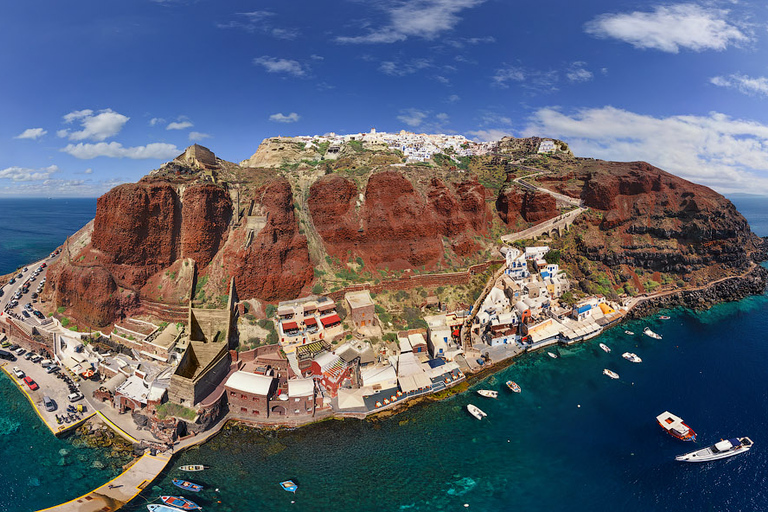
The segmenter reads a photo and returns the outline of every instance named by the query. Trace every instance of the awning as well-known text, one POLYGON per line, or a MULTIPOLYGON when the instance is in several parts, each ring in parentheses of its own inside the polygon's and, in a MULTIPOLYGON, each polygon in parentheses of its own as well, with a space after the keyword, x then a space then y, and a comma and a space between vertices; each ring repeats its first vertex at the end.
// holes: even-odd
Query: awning
POLYGON ((317 322, 315 318, 313 317, 307 317, 309 318, 305 318, 304 323, 308 326, 313 326, 317 325, 317 322))
POLYGON ((330 316, 325 318, 321 318, 321 321, 324 327, 328 327, 342 322, 341 321, 340 317, 336 314, 334 314, 330 316))
POLYGON ((284 322, 282 325, 283 331, 292 330, 297 330, 298 326, 296 322, 284 322))

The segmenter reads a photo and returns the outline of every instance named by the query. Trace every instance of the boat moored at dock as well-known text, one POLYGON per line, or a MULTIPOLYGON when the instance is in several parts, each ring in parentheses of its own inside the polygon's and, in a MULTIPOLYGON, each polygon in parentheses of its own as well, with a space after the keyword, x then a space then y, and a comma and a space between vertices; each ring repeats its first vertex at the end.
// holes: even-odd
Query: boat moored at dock
POLYGON ((644 334, 654 339, 662 339, 662 336, 658 334, 653 331, 648 327, 645 327, 643 331, 644 334))
POLYGON ((634 363, 640 363, 643 361, 640 357, 633 353, 629 352, 622 353, 622 357, 627 360, 634 363))
POLYGON ((203 507, 201 507, 192 501, 180 496, 160 496, 160 500, 166 505, 174 507, 181 510, 199 510, 203 507))
POLYGON ((617 373, 612 371, 613 370, 605 369, 603 370, 603 374, 611 378, 612 379, 619 379, 620 377, 617 373))
POLYGON ((198 484, 183 480, 174 478, 172 481, 173 484, 182 489, 187 490, 193 492, 200 492, 203 488, 203 486, 198 484))
POLYGON ((555 359, 559 358, 558 357, 557 355, 551 352, 547 352, 547 355, 552 358, 555 359))
POLYGON ((499 391, 482 389, 477 391, 478 395, 488 398, 497 398, 498 396, 498 392, 499 391))
POLYGON ((178 508, 160 504, 148 504, 147 509, 151 512, 179 512, 185 510, 178 508))
POLYGON ((467 409, 476 419, 481 420, 485 417, 487 416, 487 414, 477 407, 471 404, 467 404, 467 409))
POLYGON ((696 433, 679 417, 667 411, 666 411, 656 417, 658 423, 671 435, 683 441, 696 441, 696 433))
POLYGON ((177 468, 182 471, 193 472, 202 471, 209 468, 208 466, 200 465, 184 465, 177 468))
POLYGON ((624 330, 625 334, 632 336, 636 334, 634 332, 629 330, 624 330))
POLYGON ((686 462, 704 462, 721 459, 749 451, 753 444, 752 440, 746 437, 722 440, 709 447, 675 457, 675 460, 686 462))

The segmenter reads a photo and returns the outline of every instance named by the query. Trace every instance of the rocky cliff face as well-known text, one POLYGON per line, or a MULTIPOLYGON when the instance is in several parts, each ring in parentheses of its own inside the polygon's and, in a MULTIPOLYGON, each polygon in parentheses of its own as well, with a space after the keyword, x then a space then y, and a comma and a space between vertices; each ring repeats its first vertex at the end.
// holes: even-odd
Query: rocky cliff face
POLYGON ((538 223, 556 217, 559 213, 556 204, 556 199, 551 195, 538 191, 527 191, 515 186, 509 186, 501 190, 496 201, 496 207, 501 219, 510 226, 516 225, 521 217, 525 222, 538 223))

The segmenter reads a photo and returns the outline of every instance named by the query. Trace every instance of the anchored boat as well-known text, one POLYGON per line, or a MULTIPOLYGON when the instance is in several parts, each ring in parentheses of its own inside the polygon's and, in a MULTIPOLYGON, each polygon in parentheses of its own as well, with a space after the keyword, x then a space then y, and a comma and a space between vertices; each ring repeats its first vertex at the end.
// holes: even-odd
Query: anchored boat
POLYGON ((696 433, 679 417, 667 411, 657 416, 657 422, 671 435, 683 441, 696 441, 696 433))
POLYGON ((558 357, 557 355, 553 353, 548 351, 547 354, 550 357, 554 359, 557 359, 558 357))
POLYGON ((471 404, 467 404, 467 409, 476 419, 481 420, 485 417, 487 416, 487 414, 477 407, 471 404))
POLYGON ((603 343, 600 343, 599 346, 604 352, 608 353, 612 352, 611 351, 610 347, 609 347, 603 343))
POLYGON ((173 484, 182 489, 187 490, 193 492, 200 492, 203 488, 203 486, 198 484, 183 480, 174 478, 172 481, 173 484))
POLYGON ((662 339, 662 336, 652 331, 649 327, 645 327, 643 331, 644 334, 652 338, 657 339, 662 339))
POLYGON ((624 330, 625 334, 633 336, 635 334, 634 332, 629 330, 624 330))
POLYGON ((157 504, 148 504, 147 509, 151 512, 178 512, 184 510, 178 508, 165 505, 157 504))
POLYGON ((166 505, 174 507, 181 510, 198 510, 202 508, 194 502, 183 497, 177 496, 160 496, 160 500, 166 505))
POLYGON ((750 438, 745 437, 723 440, 709 447, 675 457, 676 461, 693 462, 705 462, 729 457, 749 451, 753 443, 750 438))
POLYGON ((521 392, 521 389, 519 385, 513 381, 509 380, 511 381, 506 381, 506 384, 509 389, 514 392, 519 393, 521 392))
POLYGON ((292 480, 288 480, 286 481, 280 482, 281 487, 285 490, 289 492, 295 493, 297 490, 298 486, 292 480))
POLYGON ((603 374, 611 378, 612 379, 619 379, 620 377, 617 373, 612 371, 608 369, 604 369, 603 372, 603 374))
POLYGON ((627 360, 634 363, 640 363, 643 361, 640 357, 633 353, 627 352, 626 352, 622 354, 622 357, 627 360))
POLYGON ((200 465, 184 465, 177 468, 182 471, 193 472, 202 471, 209 468, 208 466, 200 465))
POLYGON ((481 389, 476 392, 481 396, 489 398, 497 398, 498 396, 498 391, 492 390, 481 389))

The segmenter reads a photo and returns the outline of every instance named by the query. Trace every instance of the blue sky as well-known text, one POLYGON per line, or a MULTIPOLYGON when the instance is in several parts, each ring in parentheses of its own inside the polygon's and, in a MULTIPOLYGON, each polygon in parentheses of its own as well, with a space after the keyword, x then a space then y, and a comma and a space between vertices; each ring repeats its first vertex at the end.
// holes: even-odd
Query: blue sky
POLYGON ((768 193, 768 6, 764 2, 737 0, 660 3, 638 0, 598 0, 534 2, 511 0, 458 0, 283 2, 136 0, 125 2, 40 0, 7 4, 0 21, 0 179, 0 196, 98 196, 118 183, 134 181, 198 141, 226 160, 238 162, 253 154, 264 137, 358 132, 370 130, 460 133, 483 141, 504 135, 557 137, 567 141, 578 156, 646 161, 723 193, 768 193))

